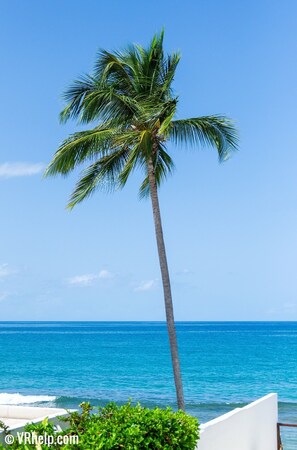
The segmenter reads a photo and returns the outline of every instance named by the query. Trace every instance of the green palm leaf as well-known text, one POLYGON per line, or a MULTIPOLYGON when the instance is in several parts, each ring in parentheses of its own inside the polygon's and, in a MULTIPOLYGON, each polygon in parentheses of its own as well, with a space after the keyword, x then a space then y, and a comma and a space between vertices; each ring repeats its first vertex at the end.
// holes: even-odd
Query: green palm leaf
POLYGON ((60 114, 60 120, 63 124, 72 118, 76 118, 80 115, 81 111, 84 106, 84 100, 87 94, 94 91, 96 88, 96 80, 89 75, 85 75, 74 81, 72 85, 66 91, 63 96, 67 104, 60 114))
POLYGON ((189 144, 197 147, 202 146, 213 146, 217 148, 219 159, 224 160, 229 157, 231 152, 237 149, 238 141, 237 133, 232 122, 228 119, 222 116, 203 116, 203 117, 180 120, 175 120, 170 123, 169 136, 176 144, 181 145, 189 144))
POLYGON ((99 156, 106 154, 109 150, 112 147, 117 130, 108 126, 110 124, 103 124, 91 130, 84 131, 75 133, 69 136, 61 145, 55 154, 53 159, 47 168, 45 174, 46 176, 60 174, 66 175, 78 165, 84 162, 86 159, 91 160, 99 156))
POLYGON ((98 189, 108 192, 113 191, 116 187, 120 187, 119 180, 119 176, 128 157, 128 153, 127 149, 123 148, 103 157, 85 169, 82 173, 82 175, 75 188, 71 196, 70 201, 67 207, 71 209, 77 204, 83 201, 98 189))

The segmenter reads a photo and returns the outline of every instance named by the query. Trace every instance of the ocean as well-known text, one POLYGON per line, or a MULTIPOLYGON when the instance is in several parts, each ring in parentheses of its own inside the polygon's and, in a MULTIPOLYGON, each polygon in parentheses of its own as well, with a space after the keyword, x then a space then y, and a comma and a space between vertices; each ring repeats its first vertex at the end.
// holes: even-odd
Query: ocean
MULTIPOLYGON (((1 348, 0 371, 0 403, 40 405, 75 408, 83 401, 89 401, 94 405, 103 405, 110 401, 125 402, 129 399, 147 406, 175 407, 175 396, 166 324, 161 322, 0 322, 0 344, 1 348)), ((284 422, 297 423, 297 322, 177 322, 177 330, 187 412, 197 417, 202 423, 272 392, 277 392, 279 396, 280 420, 284 422)), ((297 450, 297 429, 282 430, 284 450, 297 450)))

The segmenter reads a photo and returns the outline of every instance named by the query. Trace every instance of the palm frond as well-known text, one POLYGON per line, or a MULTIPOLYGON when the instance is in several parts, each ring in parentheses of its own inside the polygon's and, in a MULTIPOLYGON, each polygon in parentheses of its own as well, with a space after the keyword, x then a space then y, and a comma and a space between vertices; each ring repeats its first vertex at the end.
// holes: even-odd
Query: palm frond
POLYGON ((147 73, 148 83, 150 87, 150 94, 153 94, 156 86, 160 79, 160 76, 162 69, 164 58, 163 45, 164 33, 163 29, 160 34, 155 34, 149 48, 148 55, 148 68, 147 73))
POLYGON ((139 198, 141 199, 145 199, 150 196, 150 191, 149 178, 147 174, 141 185, 139 189, 139 198))
POLYGON ((122 171, 119 176, 119 180, 122 187, 125 185, 132 171, 139 167, 145 167, 146 163, 146 157, 147 139, 149 139, 148 133, 145 131, 135 133, 131 133, 131 137, 134 139, 130 142, 125 139, 125 144, 131 145, 133 141, 133 145, 130 149, 129 155, 127 159, 126 163, 122 171), (135 136, 137 136, 137 140, 135 143, 135 136))
POLYGON ((133 78, 131 75, 131 70, 125 59, 125 54, 121 54, 120 52, 116 52, 112 53, 105 50, 100 50, 95 64, 94 73, 94 77, 96 78, 97 82, 104 85, 117 84, 119 89, 120 87, 122 91, 132 92, 133 86, 133 78))
POLYGON ((227 159, 232 151, 236 150, 238 147, 238 138, 236 128, 231 120, 223 116, 201 116, 203 117, 172 121, 169 128, 169 137, 178 145, 190 144, 196 146, 215 146, 217 149, 220 161, 227 159))
POLYGON ((123 148, 103 157, 85 169, 82 173, 82 175, 75 188, 71 196, 69 203, 67 207, 71 209, 76 205, 91 195, 98 189, 109 191, 113 191, 116 187, 120 187, 119 176, 126 161, 128 156, 128 152, 126 148, 123 148))
POLYGON ((67 104, 60 114, 60 121, 63 123, 67 122, 71 118, 76 119, 81 113, 81 111, 84 105, 84 100, 87 94, 97 89, 97 85, 95 79, 89 75, 85 75, 74 81, 72 85, 65 91, 63 97, 67 104))
POLYGON ((46 169, 45 176, 60 174, 66 175, 76 167, 87 159, 92 159, 99 156, 105 155, 113 145, 113 140, 116 134, 116 129, 108 127, 108 123, 103 125, 90 130, 74 133, 63 142, 55 154, 54 157, 46 169))
POLYGON ((174 168, 174 164, 172 159, 168 153, 167 153, 165 148, 160 142, 157 149, 157 151, 154 162, 154 168, 157 185, 158 186, 160 186, 163 180, 169 175, 173 173, 174 168))
POLYGON ((133 116, 137 113, 139 106, 136 100, 129 96, 119 94, 112 88, 105 88, 92 92, 85 96, 83 107, 81 108, 80 123, 88 123, 97 120, 118 122, 122 124, 127 123, 131 123, 133 116))
MULTIPOLYGON (((167 177, 173 173, 174 169, 174 164, 172 159, 166 151, 165 146, 159 143, 158 147, 153 159, 154 172, 156 181, 158 187, 160 187, 162 183, 167 177)), ((150 196, 150 191, 149 178, 146 170, 146 176, 141 185, 139 191, 139 196, 141 199, 150 196)))
POLYGON ((166 95, 166 94, 170 97, 172 94, 171 89, 171 85, 174 79, 175 74, 178 64, 180 60, 180 53, 175 52, 171 55, 168 55, 163 64, 162 72, 161 77, 160 83, 161 85, 161 93, 166 95))

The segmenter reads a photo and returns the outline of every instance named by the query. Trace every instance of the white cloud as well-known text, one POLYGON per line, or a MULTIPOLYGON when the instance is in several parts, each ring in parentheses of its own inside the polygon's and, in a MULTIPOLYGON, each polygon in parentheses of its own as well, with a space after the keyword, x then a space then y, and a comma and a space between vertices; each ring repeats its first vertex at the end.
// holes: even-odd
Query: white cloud
POLYGON ((104 279, 108 279, 113 278, 113 274, 106 270, 101 270, 99 273, 98 278, 104 279))
POLYGON ((70 285, 87 286, 91 284, 92 284, 92 282, 98 278, 98 276, 93 274, 86 274, 84 275, 80 275, 72 277, 68 279, 68 282, 70 285))
POLYGON ((100 273, 94 274, 88 274, 80 275, 72 277, 67 280, 70 285, 83 286, 87 286, 91 285, 95 281, 99 279, 109 279, 113 278, 114 275, 112 273, 105 269, 104 269, 99 272, 100 273))
POLYGON ((4 178, 19 177, 35 175, 40 173, 45 169, 45 165, 41 163, 37 163, 15 162, 13 163, 7 162, 5 163, 0 164, 0 178, 4 178))
POLYGON ((1 265, 0 266, 0 279, 3 279, 11 275, 16 273, 17 271, 9 266, 8 264, 3 264, 1 265))
POLYGON ((148 281, 143 281, 137 286, 134 289, 135 292, 144 291, 148 291, 154 289, 157 285, 157 281, 159 280, 146 280, 148 281))

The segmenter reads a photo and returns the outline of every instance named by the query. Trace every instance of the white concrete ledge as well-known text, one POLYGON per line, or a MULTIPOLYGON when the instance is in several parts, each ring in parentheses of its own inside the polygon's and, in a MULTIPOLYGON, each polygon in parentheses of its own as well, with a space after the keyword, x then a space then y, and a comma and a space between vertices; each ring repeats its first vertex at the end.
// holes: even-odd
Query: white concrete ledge
POLYGON ((206 423, 200 426, 200 438, 197 448, 199 450, 277 450, 277 425, 278 415, 277 394, 270 394, 242 408, 238 408, 228 413, 206 423))
POLYGON ((62 415, 68 412, 65 409, 55 408, 36 407, 24 406, 4 405, 0 405, 0 417, 12 418, 21 419, 36 419, 40 417, 46 417, 49 415, 62 415))

